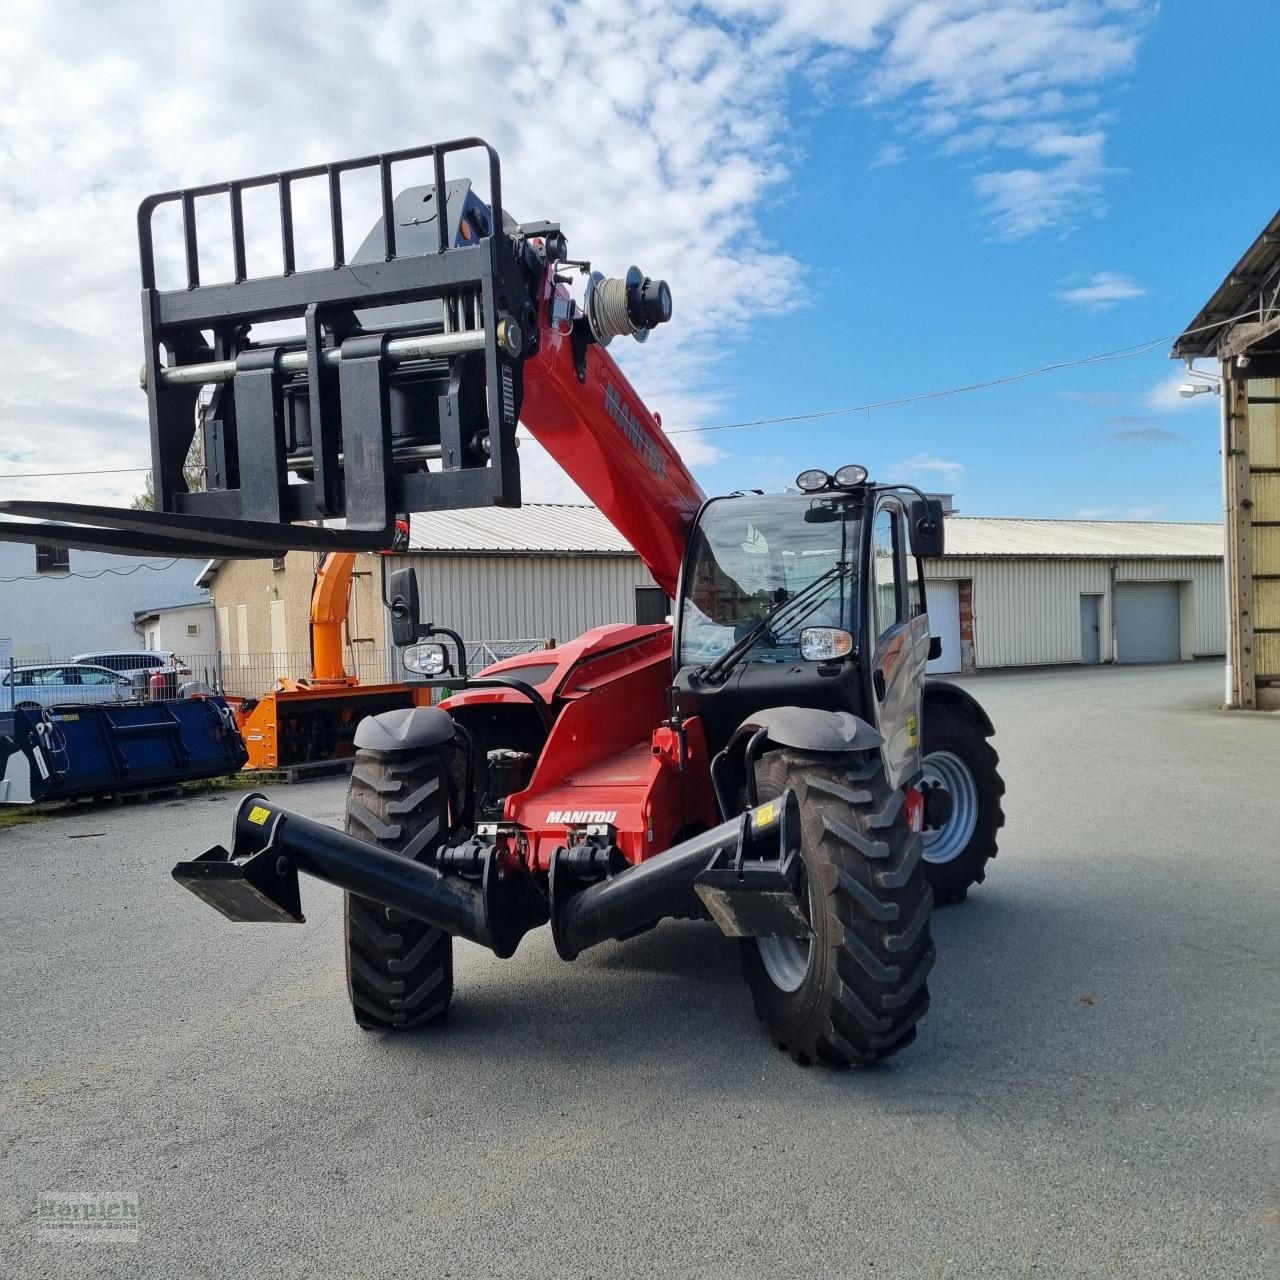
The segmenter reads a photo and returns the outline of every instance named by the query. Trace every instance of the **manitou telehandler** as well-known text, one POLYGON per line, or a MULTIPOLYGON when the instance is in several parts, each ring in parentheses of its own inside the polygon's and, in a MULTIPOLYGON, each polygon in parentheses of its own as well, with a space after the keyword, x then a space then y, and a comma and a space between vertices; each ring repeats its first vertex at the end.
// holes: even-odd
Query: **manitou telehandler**
POLYGON ((462 642, 437 619, 421 621, 412 571, 391 574, 388 605, 409 665, 454 691, 440 706, 394 710, 361 721, 343 834, 251 794, 238 809, 232 844, 178 864, 173 876, 233 921, 300 921, 299 870, 344 889, 348 989, 358 1024, 371 1029, 410 1029, 445 1017, 453 988, 453 938, 462 937, 510 957, 526 932, 546 923, 563 959, 608 939, 626 939, 670 916, 711 920, 740 944, 746 979, 768 1035, 801 1063, 868 1064, 908 1044, 927 1005, 932 900, 959 898, 983 876, 1002 818, 991 722, 965 691, 924 677, 931 646, 921 559, 942 552, 941 506, 910 486, 873 483, 860 465, 801 471, 794 493, 740 493, 708 500, 606 349, 613 338, 643 338, 672 315, 669 287, 635 270, 610 280, 571 259, 557 223, 516 223, 504 213, 498 157, 483 141, 466 140, 152 196, 139 209, 145 360, 156 512, 9 501, 3 537, 120 551, 227 557, 275 556, 287 549, 387 549, 403 512, 520 502, 516 425, 521 421, 627 538, 673 605, 674 626, 602 625, 569 643, 468 673, 462 642), (329 210, 325 265, 299 270, 293 206, 304 183, 323 189, 329 210), (346 254, 343 183, 359 172, 377 177, 382 216, 357 253, 346 254), (229 210, 231 279, 203 280, 196 213, 216 198, 229 210), (270 275, 250 271, 243 196, 278 206, 279 263, 270 275), (158 288, 152 214, 175 207, 185 282, 158 288), (208 491, 189 493, 182 477, 202 387, 214 386, 201 421, 208 491), (483 157, 489 200, 445 168, 459 151, 483 157), (255 335, 255 327, 282 321, 301 326, 292 336, 255 335), (581 303, 569 291, 576 272, 587 278, 581 303))

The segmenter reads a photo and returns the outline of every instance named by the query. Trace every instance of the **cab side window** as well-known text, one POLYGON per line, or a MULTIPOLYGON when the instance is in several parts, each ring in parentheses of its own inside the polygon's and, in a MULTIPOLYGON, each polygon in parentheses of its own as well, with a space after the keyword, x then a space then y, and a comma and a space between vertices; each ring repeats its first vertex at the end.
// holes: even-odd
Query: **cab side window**
POLYGON ((897 539, 895 535, 895 516, 889 508, 882 508, 876 515, 873 527, 872 568, 873 605, 877 636, 882 636, 901 621, 899 604, 897 539))

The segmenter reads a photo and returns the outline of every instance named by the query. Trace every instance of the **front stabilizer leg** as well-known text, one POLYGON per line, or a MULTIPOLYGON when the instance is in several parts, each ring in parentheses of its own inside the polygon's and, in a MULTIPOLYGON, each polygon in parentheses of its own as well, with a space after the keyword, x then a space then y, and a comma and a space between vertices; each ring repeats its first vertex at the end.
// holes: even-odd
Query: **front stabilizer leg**
POLYGON ((172 873, 174 879, 224 916, 235 922, 306 923, 301 908, 297 867, 291 859, 268 846, 244 859, 237 859, 222 846, 215 846, 194 860, 177 864, 172 873))

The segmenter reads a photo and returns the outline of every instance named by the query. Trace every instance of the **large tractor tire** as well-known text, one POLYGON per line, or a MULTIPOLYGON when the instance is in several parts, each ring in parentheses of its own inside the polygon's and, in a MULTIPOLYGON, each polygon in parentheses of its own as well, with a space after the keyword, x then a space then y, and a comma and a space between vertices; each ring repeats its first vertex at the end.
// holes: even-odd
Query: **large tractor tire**
POLYGON ((902 1049, 915 1038, 917 1023, 928 1008, 927 977, 935 956, 928 923, 933 900, 923 872, 921 838, 908 827, 903 791, 890 789, 880 760, 850 763, 825 756, 786 750, 769 753, 757 767, 757 786, 762 800, 792 788, 800 802, 803 858, 812 938, 804 941, 779 938, 745 939, 741 945, 744 969, 758 1016, 776 1045, 802 1064, 816 1062, 835 1067, 870 1064, 902 1049))
MULTIPOLYGON (((453 990, 453 939, 448 933, 406 914, 347 892, 344 911, 348 989, 356 1022, 367 1029, 400 1031, 416 1028, 445 1018, 453 990)), ((450 804, 439 750, 383 753, 357 750, 346 803, 346 832, 410 859, 421 860, 441 845, 449 830, 450 804)))
POLYGON ((1006 789, 998 770, 999 757, 976 719, 961 708, 944 701, 929 700, 924 707, 922 789, 941 787, 950 795, 949 816, 937 825, 929 821, 930 805, 926 798, 926 825, 924 833, 924 869, 938 904, 963 902, 970 887, 984 881, 986 864, 997 855, 998 832, 1006 820, 1000 803, 1006 789))

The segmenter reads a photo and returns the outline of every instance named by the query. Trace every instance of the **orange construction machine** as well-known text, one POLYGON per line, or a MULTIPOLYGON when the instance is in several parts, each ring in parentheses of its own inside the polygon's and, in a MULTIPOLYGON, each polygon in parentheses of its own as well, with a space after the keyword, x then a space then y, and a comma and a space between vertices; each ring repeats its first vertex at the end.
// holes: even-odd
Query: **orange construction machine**
POLYGON ((344 657, 344 638, 356 553, 348 551, 325 553, 316 571, 310 611, 311 669, 307 678, 278 677, 278 688, 258 699, 232 700, 249 755, 248 768, 268 769, 349 757, 353 754, 352 740, 357 723, 365 716, 430 702, 431 690, 398 683, 362 685, 358 677, 347 672, 344 657))

